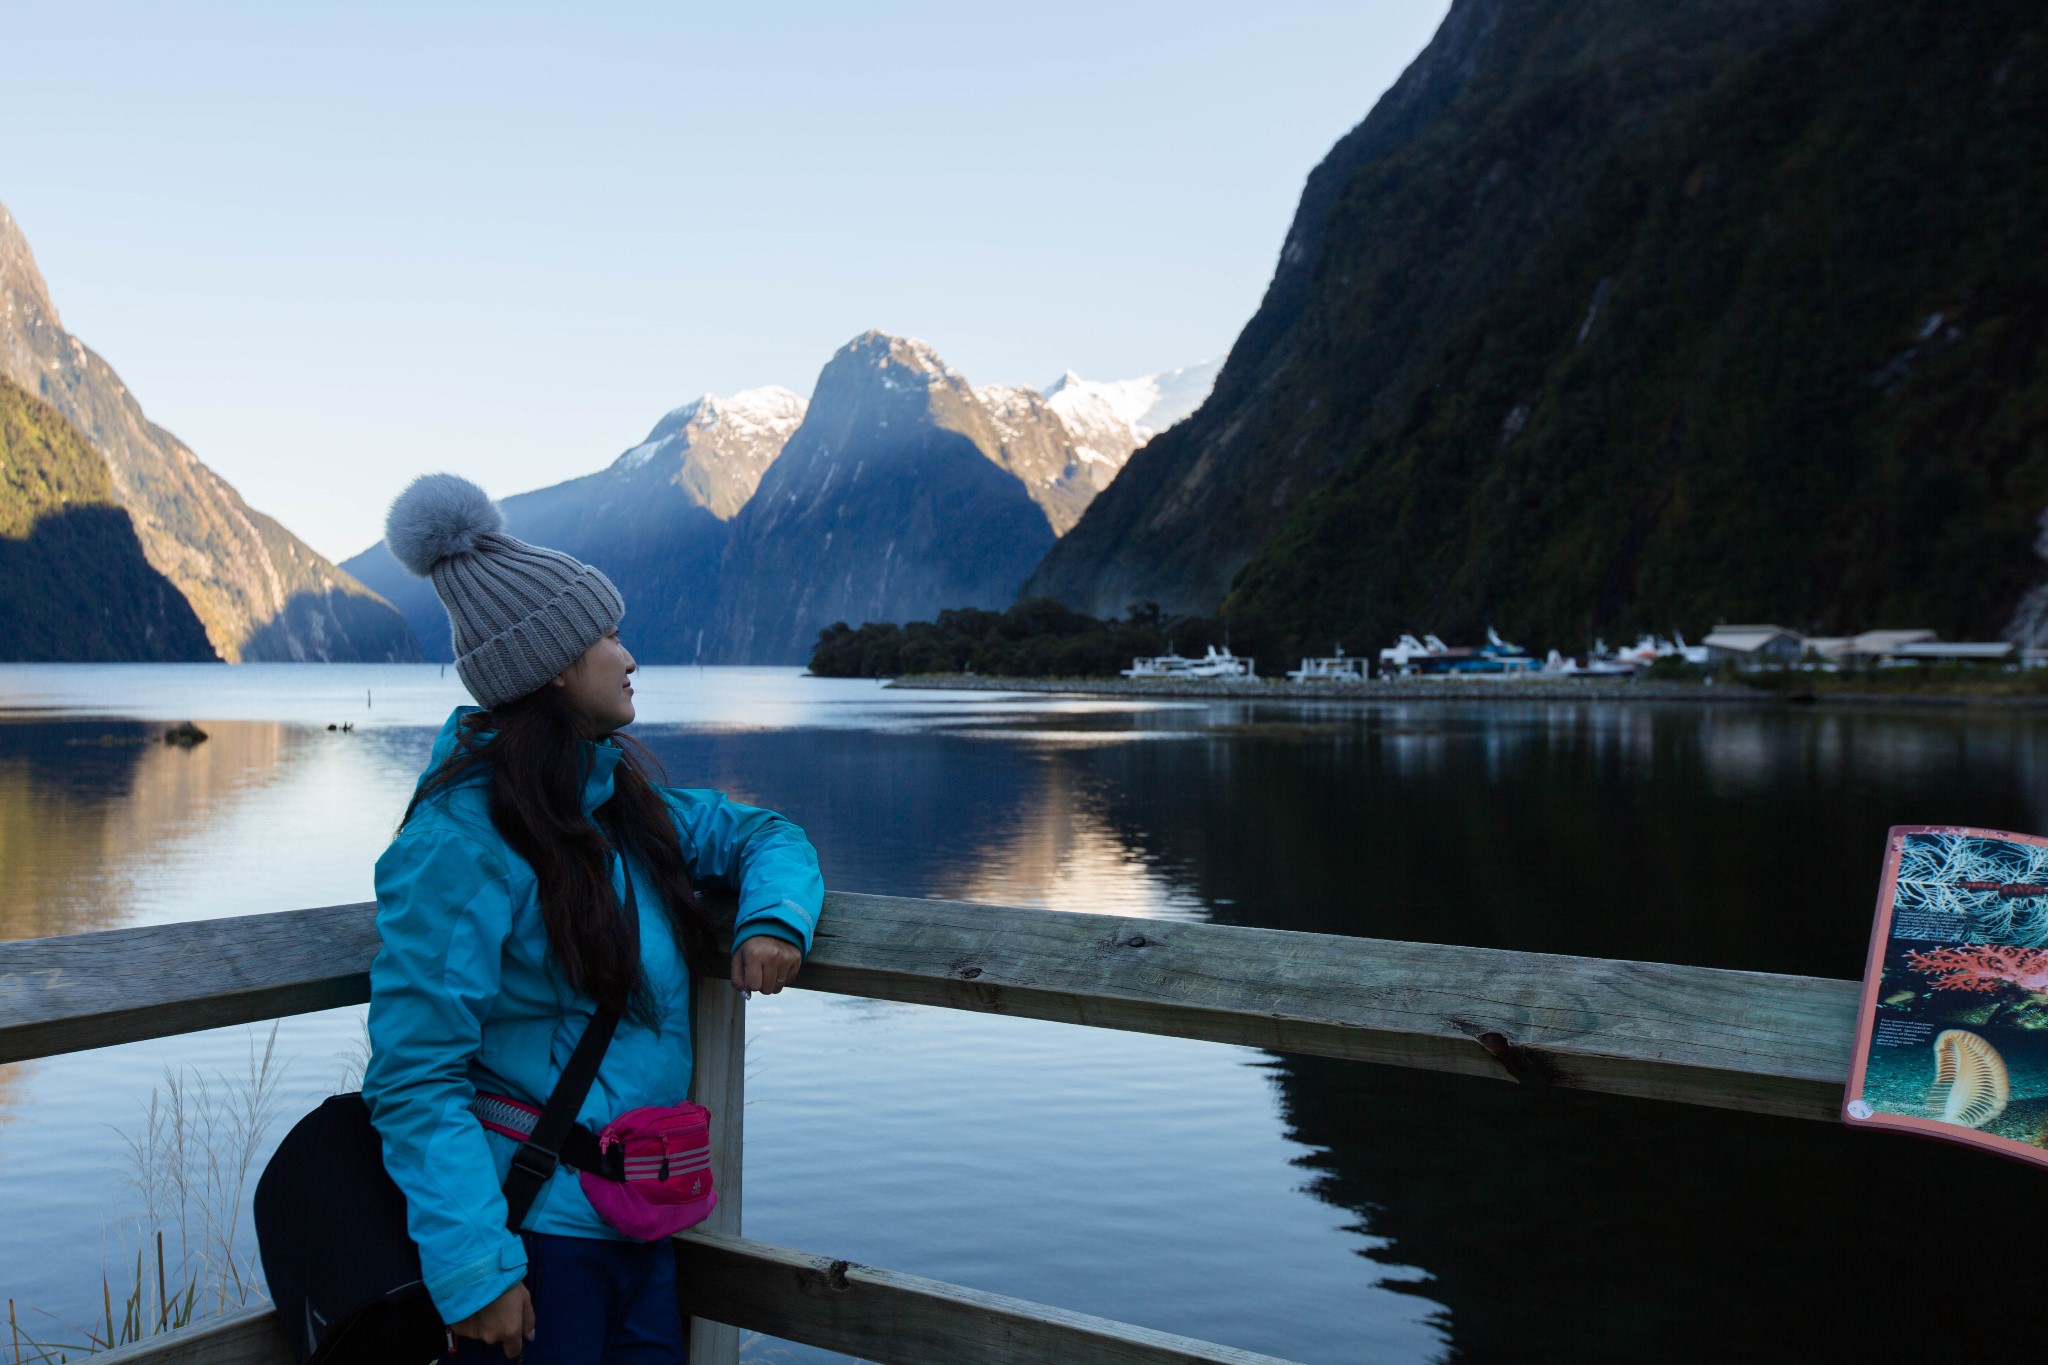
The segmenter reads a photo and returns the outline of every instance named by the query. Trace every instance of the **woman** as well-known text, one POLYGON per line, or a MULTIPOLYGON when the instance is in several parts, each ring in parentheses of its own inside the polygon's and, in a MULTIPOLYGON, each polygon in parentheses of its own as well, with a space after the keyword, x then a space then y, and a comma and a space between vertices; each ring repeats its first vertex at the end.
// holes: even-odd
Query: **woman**
POLYGON ((447 474, 420 478, 392 505, 386 544, 411 573, 429 577, 450 618, 458 675, 480 706, 458 708, 443 728, 398 836, 376 865, 380 951, 371 970, 370 1059, 363 1088, 391 1175, 403 1192, 428 1291, 458 1343, 457 1358, 521 1357, 534 1365, 677 1365, 686 1358, 669 1240, 632 1241, 605 1220, 567 1166, 547 1178, 519 1231, 509 1229, 502 1185, 518 1140, 484 1126, 472 1108, 480 1094, 542 1106, 592 1017, 607 1006, 621 1019, 577 1118, 593 1132, 631 1109, 683 1102, 691 1074, 690 975, 729 975, 733 988, 775 993, 794 976, 810 943, 824 894, 814 851, 795 824, 712 793, 655 786, 645 751, 616 733, 633 720, 632 658, 616 636, 624 602, 605 575, 569 556, 504 536, 500 514, 477 486, 447 474), (692 887, 733 886, 740 900, 730 966, 720 961, 692 887))

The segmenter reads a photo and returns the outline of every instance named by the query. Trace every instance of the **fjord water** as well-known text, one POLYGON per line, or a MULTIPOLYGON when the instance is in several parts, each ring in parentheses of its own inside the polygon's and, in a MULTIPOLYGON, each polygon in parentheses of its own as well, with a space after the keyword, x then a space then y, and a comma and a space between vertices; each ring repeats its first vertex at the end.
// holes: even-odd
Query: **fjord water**
MULTIPOLYGON (((2031 1302, 2042 1184, 2037 1173, 1973 1153, 1836 1127, 796 992, 750 1005, 747 1231, 757 1237, 1313 1362, 1731 1357, 1793 1361, 1883 1350, 1919 1359, 1978 1359, 2015 1339, 2013 1326, 1966 1303, 2031 1302), (1947 1310, 1924 1296, 1953 1255, 1967 1256, 1971 1291, 1947 1310)), ((895 691, 773 669, 646 669, 637 730, 680 784, 718 786, 800 820, 839 888, 1840 977, 1859 973, 1885 827, 1896 822, 2048 827, 2048 721, 2027 713, 1579 703, 1175 704, 895 691)), ((434 667, 0 667, 0 937, 17 938, 367 899, 370 871, 458 685, 434 667), (189 752, 151 742, 166 722, 191 717, 213 737, 189 752)), ((0 1295, 78 1320, 98 1314, 101 1272, 134 1255, 124 1142, 164 1065, 233 1071, 263 1030, 234 1029, 0 1068, 0 1295)), ((341 1085, 361 1038, 359 1009, 282 1023, 287 1119, 341 1085)), ((818 1361, 823 1352, 757 1340, 748 1359, 818 1361)))

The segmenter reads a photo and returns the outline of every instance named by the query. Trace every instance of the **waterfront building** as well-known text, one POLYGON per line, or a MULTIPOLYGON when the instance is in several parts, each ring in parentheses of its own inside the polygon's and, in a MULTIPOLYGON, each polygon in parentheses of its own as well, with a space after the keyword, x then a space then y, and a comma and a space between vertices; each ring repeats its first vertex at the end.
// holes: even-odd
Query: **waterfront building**
POLYGON ((1724 625, 1716 627, 1704 640, 1710 665, 1729 664, 1743 668, 1796 663, 1804 652, 1806 641, 1799 633, 1774 625, 1724 625))

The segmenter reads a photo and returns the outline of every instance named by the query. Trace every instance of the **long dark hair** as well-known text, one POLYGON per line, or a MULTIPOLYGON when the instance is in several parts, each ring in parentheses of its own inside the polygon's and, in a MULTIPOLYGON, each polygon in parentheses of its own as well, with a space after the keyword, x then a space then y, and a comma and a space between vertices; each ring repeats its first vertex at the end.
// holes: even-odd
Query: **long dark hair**
POLYGON ((692 973, 715 976, 716 933, 690 882, 677 830, 654 781, 662 776, 659 762, 637 741, 616 733, 610 740, 624 752, 614 772, 613 795, 595 811, 595 823, 583 815, 581 797, 588 764, 574 716, 547 685, 525 697, 464 717, 456 750, 417 787, 400 829, 420 805, 481 770, 489 774, 489 814, 499 834, 534 870, 551 953, 570 986, 603 1006, 652 1024, 654 1007, 641 971, 635 926, 626 924, 611 887, 610 860, 613 849, 640 863, 657 888, 677 943, 692 973))

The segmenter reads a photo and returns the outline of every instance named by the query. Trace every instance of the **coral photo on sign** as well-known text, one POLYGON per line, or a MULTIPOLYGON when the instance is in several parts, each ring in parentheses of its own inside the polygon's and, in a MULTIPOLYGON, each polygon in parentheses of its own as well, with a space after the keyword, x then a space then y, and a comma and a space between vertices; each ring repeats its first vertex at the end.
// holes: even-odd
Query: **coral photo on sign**
POLYGON ((1901 826, 1890 830, 1843 1117, 1854 1126, 1894 1128, 1983 1148, 2022 1160, 2048 1164, 2048 838, 1972 828, 1901 826))

